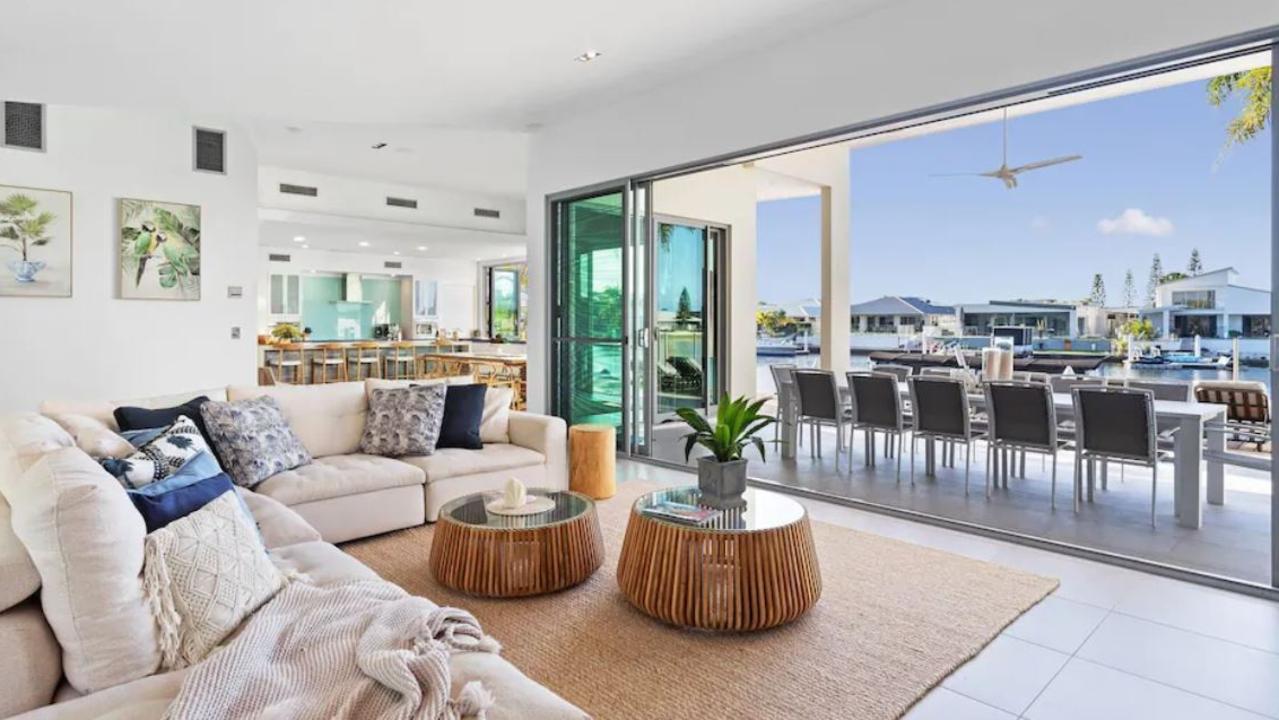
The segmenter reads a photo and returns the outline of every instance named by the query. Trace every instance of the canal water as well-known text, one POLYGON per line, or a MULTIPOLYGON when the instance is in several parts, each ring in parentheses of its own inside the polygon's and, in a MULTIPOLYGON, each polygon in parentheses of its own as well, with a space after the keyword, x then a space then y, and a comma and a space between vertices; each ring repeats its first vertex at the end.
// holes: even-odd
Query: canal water
MULTIPOLYGON (((1155 367, 1133 367, 1128 377, 1159 381, 1232 380, 1232 370, 1198 369, 1170 369, 1155 367)), ((814 354, 791 357, 777 357, 757 356, 757 392, 764 393, 774 392, 774 384, 769 366, 773 364, 794 364, 800 367, 817 367, 820 355, 814 354)), ((1270 390, 1269 371, 1265 368, 1241 367, 1239 379, 1262 382, 1270 390)), ((1102 365, 1093 373, 1107 377, 1123 377, 1125 372, 1123 365, 1118 363, 1108 363, 1102 365)), ((870 368, 869 356, 855 353, 851 358, 850 368, 864 370, 870 368)))

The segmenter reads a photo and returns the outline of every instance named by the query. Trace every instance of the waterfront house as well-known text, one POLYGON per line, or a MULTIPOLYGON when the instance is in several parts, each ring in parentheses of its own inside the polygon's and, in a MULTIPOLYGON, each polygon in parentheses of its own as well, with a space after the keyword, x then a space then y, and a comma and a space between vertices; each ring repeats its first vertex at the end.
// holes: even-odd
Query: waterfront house
POLYGON ((1162 339, 1191 338, 1197 335, 1204 339, 1264 338, 1270 334, 1270 291, 1235 284, 1238 273, 1232 266, 1162 283, 1157 287, 1155 307, 1141 309, 1141 316, 1151 321, 1157 337, 1162 339))

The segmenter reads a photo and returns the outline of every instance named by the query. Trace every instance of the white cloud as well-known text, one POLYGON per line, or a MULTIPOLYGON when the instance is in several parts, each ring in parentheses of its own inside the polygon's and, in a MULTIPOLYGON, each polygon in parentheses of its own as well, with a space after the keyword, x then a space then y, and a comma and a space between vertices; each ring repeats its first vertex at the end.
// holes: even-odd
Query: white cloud
POLYGON ((1031 219, 1030 224, 1031 229, 1037 231, 1047 230, 1050 226, 1050 221, 1046 216, 1040 215, 1036 215, 1031 219))
POLYGON ((1115 218, 1104 218, 1098 221, 1097 226, 1100 232, 1107 235, 1118 234, 1158 236, 1165 236, 1171 234, 1174 230, 1174 225, 1170 219, 1163 217, 1156 217, 1148 214, 1143 210, 1135 208, 1128 208, 1115 218))

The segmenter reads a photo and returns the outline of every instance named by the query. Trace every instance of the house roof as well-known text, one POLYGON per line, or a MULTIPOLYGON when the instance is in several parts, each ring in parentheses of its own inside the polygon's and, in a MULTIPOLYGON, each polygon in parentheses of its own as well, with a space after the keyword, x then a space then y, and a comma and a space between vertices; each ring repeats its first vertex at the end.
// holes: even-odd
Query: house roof
POLYGON ((935 305, 927 300, 918 297, 908 296, 886 296, 876 299, 851 305, 850 312, 854 315, 929 315, 938 314, 945 315, 954 314, 955 308, 948 306, 935 305))

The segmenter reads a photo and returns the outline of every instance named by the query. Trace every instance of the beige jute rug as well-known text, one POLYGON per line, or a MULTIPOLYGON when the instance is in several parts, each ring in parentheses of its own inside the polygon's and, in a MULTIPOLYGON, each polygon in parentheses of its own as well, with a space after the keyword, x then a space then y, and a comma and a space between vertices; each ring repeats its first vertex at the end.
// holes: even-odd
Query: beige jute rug
POLYGON ((599 502, 598 510, 606 548, 605 564, 584 584, 552 595, 520 599, 496 600, 467 597, 436 584, 427 565, 433 527, 419 527, 347 544, 342 548, 409 592, 472 611, 486 631, 502 642, 504 656, 531 677, 601 720, 640 718, 781 718, 878 720, 897 718, 958 666, 976 654, 1007 625, 1057 587, 1056 580, 896 540, 821 523, 812 523, 822 571, 823 594, 811 611, 787 626, 751 634, 717 634, 679 629, 659 623, 635 610, 617 588, 616 567, 630 506, 636 497, 656 486, 624 482, 614 498, 599 502))

